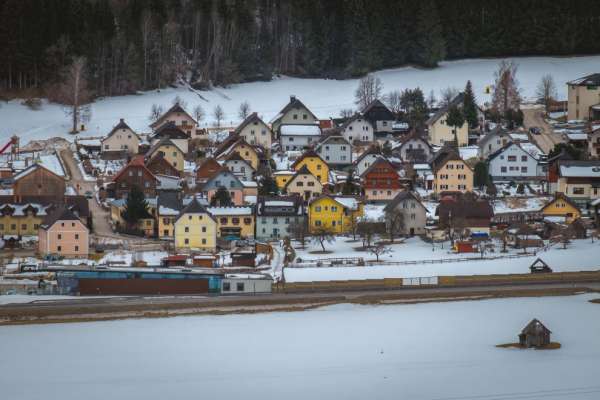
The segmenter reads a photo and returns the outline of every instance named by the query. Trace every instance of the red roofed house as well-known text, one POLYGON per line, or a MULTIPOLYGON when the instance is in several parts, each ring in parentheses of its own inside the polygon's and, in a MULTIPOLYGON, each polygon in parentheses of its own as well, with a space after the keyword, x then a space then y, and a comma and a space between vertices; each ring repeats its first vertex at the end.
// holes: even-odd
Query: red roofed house
POLYGON ((395 198, 397 194, 401 192, 404 188, 400 181, 400 176, 392 164, 384 158, 380 157, 366 170, 365 170, 361 176, 366 199, 370 201, 389 201, 395 198))
POLYGON ((144 193, 146 197, 156 196, 156 190, 158 181, 154 174, 147 168, 143 154, 133 158, 113 179, 114 184, 115 198, 125 198, 134 186, 136 186, 144 193))

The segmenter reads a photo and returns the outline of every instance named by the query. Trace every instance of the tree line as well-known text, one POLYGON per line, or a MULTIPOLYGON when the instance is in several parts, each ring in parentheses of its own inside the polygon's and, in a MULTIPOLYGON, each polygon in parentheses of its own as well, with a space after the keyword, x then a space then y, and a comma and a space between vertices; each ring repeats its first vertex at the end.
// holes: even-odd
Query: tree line
POLYGON ((32 89, 48 89, 57 84, 75 58, 86 58, 90 91, 96 96, 128 94, 138 90, 160 88, 180 80, 199 88, 253 80, 268 80, 275 74, 340 78, 363 75, 372 70, 410 64, 433 67, 445 59, 498 56, 588 54, 600 52, 600 2, 593 0, 513 0, 498 2, 483 0, 460 2, 435 0, 215 0, 4 0, 0 6, 0 88, 5 93, 17 93, 32 89))

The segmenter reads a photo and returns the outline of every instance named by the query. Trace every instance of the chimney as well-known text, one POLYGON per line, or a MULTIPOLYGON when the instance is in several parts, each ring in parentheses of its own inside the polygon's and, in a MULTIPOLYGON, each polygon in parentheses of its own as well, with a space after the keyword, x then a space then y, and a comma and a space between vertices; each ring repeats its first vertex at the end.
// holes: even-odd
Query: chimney
POLYGON ((296 100, 296 96, 294 95, 290 95, 290 102, 292 102, 296 100))
POLYGON ((120 122, 123 123, 124 123, 124 118, 120 118, 120 122))

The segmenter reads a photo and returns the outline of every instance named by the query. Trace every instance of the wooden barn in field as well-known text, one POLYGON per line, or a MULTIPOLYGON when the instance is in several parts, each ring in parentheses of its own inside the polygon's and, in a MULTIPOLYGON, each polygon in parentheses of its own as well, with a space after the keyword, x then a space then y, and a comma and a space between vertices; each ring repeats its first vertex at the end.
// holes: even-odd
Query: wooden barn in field
POLYGON ((537 319, 533 319, 522 331, 519 335, 519 344, 524 347, 530 348, 531 347, 543 347, 549 345, 551 342, 551 331, 537 319))

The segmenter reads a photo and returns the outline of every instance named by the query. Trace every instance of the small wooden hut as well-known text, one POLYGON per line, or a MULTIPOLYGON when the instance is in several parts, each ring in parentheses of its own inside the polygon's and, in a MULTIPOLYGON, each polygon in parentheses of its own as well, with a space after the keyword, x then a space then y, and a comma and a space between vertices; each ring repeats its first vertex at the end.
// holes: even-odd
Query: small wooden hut
POLYGON ((533 319, 522 331, 519 335, 519 344, 524 347, 530 348, 531 347, 535 347, 540 348, 549 345, 551 342, 551 331, 547 328, 537 319, 533 319))
POLYGON ((549 265, 541 259, 539 258, 538 258, 531 264, 530 269, 531 273, 549 273, 553 272, 549 265))

